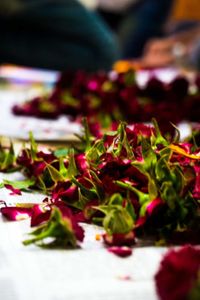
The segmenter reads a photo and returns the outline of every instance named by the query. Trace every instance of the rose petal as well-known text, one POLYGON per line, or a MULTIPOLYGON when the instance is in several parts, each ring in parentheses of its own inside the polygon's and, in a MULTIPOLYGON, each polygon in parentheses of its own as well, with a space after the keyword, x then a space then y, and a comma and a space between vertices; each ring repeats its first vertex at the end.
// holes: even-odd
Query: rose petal
POLYGON ((157 198, 153 200, 146 206, 147 215, 148 214, 150 217, 153 213, 157 208, 162 206, 165 205, 162 199, 158 198, 157 198))
POLYGON ((131 255, 132 253, 132 249, 130 247, 122 246, 123 247, 116 246, 112 246, 114 247, 110 247, 109 246, 108 251, 118 256, 123 257, 127 257, 131 255))
POLYGON ((51 209, 49 205, 47 204, 38 204, 40 205, 35 205, 32 209, 31 228, 32 227, 37 226, 44 222, 46 222, 49 218, 51 213, 51 209))
POLYGON ((1 207, 1 212, 8 220, 13 221, 17 221, 26 219, 31 217, 32 213, 32 208, 16 207, 3 207, 2 209, 1 207))
POLYGON ((161 300, 182 300, 189 299, 188 297, 190 293, 197 283, 200 267, 200 249, 189 246, 185 246, 177 250, 171 250, 166 254, 161 262, 160 267, 155 277, 157 291, 161 300))
POLYGON ((4 187, 9 190, 11 191, 10 195, 21 195, 22 194, 20 190, 13 187, 12 185, 8 184, 4 184, 4 187))
POLYGON ((66 206, 62 205, 60 205, 59 208, 61 212, 64 219, 65 219, 65 218, 70 220, 72 225, 72 227, 78 241, 82 242, 84 238, 84 231, 82 227, 78 224, 72 213, 71 209, 66 206))
POLYGON ((86 158, 85 154, 82 153, 80 154, 75 155, 75 159, 78 170, 82 173, 85 173, 89 167, 89 165, 86 159, 86 158))
POLYGON ((136 226, 136 228, 141 227, 146 223, 147 219, 147 217, 145 216, 141 217, 140 216, 136 222, 135 228, 136 226))
POLYGON ((110 246, 130 246, 134 244, 135 244, 135 235, 133 231, 130 232, 125 234, 121 233, 115 233, 111 235, 107 234, 108 233, 103 234, 103 238, 105 243, 106 244, 110 246))
POLYGON ((195 186, 193 192, 193 197, 197 198, 198 200, 200 196, 200 166, 195 166, 194 168, 196 176, 195 182, 195 186))

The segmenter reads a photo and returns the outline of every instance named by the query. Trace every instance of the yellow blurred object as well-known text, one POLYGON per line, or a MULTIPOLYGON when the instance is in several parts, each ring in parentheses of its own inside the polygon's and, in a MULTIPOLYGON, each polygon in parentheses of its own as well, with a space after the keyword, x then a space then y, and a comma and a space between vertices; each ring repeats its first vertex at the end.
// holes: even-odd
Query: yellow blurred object
POLYGON ((96 241, 100 241, 101 239, 101 235, 100 234, 96 234, 95 239, 96 241))
POLYGON ((116 62, 113 66, 113 70, 117 71, 119 73, 125 73, 129 71, 130 70, 137 70, 141 69, 141 64, 133 61, 124 60, 120 60, 116 62))
POLYGON ((177 20, 175 21, 188 20, 199 21, 200 19, 200 0, 176 0, 172 11, 172 19, 177 20))
POLYGON ((192 159, 199 160, 200 158, 200 154, 196 155, 197 154, 191 154, 187 153, 184 149, 177 145, 173 144, 172 143, 169 147, 172 151, 179 154, 192 159))

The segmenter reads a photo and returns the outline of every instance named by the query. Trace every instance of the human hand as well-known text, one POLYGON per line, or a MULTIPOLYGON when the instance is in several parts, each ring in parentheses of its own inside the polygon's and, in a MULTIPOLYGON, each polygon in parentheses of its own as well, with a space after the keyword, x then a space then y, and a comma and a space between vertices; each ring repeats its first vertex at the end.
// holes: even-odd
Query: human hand
POLYGON ((188 52, 187 46, 177 41, 177 39, 173 38, 166 38, 164 39, 156 39, 149 41, 145 47, 143 55, 141 59, 141 62, 144 67, 165 67, 171 65, 173 65, 180 62, 179 60, 186 56, 188 52))

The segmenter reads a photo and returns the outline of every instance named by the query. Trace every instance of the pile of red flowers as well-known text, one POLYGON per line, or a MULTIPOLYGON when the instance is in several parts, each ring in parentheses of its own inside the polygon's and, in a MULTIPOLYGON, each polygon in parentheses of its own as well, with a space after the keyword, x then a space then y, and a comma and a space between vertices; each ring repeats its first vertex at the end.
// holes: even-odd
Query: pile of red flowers
POLYGON ((170 250, 165 256, 162 261, 158 272, 155 277, 157 291, 160 299, 163 300, 196 300, 200 299, 200 248, 195 248, 190 246, 186 246, 177 250, 170 250))
POLYGON ((32 116, 44 118, 56 118, 62 114, 70 116, 76 120, 83 116, 87 116, 92 129, 97 125, 96 120, 98 120, 103 128, 108 128, 112 122, 119 120, 129 122, 150 122, 153 116, 159 123, 162 132, 167 132, 171 130, 170 122, 177 124, 183 120, 198 122, 200 113, 200 81, 198 76, 194 84, 196 91, 191 93, 189 87, 189 83, 187 79, 179 76, 170 83, 166 84, 155 78, 151 78, 144 87, 139 87, 135 80, 135 72, 131 70, 124 73, 110 72, 112 73, 101 73, 89 74, 82 71, 74 73, 64 73, 58 81, 50 95, 38 97, 21 105, 14 105, 13 110, 14 114, 19 115, 32 116))
MULTIPOLYGON (((191 143, 181 143, 177 141, 168 141, 161 134, 156 122, 154 122, 154 127, 141 124, 128 125, 121 123, 116 131, 106 133, 102 138, 94 139, 89 134, 88 128, 86 126, 86 134, 82 141, 80 149, 59 149, 55 151, 39 151, 32 137, 30 148, 24 148, 14 161, 12 166, 8 165, 7 170, 17 166, 27 176, 27 180, 15 183, 5 182, 9 187, 13 186, 13 192, 28 187, 40 190, 49 197, 41 204, 30 208, 25 213, 31 216, 31 226, 41 226, 32 233, 37 237, 30 241, 37 242, 49 236, 54 238, 53 245, 61 245, 63 240, 59 233, 58 227, 67 227, 67 235, 70 239, 70 245, 76 245, 71 240, 72 236, 77 239, 77 234, 80 230, 74 230, 79 226, 77 222, 86 222, 103 226, 106 232, 103 237, 106 244, 111 245, 132 245, 140 238, 145 239, 151 237, 154 242, 162 241, 162 243, 184 243, 189 242, 195 244, 200 242, 199 202, 200 198, 200 150, 191 143), (66 209, 68 213, 63 222, 62 214, 66 215, 66 209)), ((11 208, 7 207, 2 209, 3 214, 9 216, 14 209, 19 219, 21 207, 11 208)), ((79 236, 78 240, 83 240, 83 235, 79 236)))

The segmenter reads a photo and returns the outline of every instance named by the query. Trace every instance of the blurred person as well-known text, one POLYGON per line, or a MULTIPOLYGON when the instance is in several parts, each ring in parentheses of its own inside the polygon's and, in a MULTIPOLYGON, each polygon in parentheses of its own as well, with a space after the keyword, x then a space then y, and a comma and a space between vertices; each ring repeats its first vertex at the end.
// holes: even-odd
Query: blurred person
POLYGON ((101 69, 109 70, 114 62, 118 57, 118 47, 113 35, 109 29, 99 16, 93 12, 86 9, 79 1, 73 0, 0 0, 0 33, 1 37, 0 50, 0 63, 8 63, 32 67, 56 70, 74 70, 83 69, 89 71, 95 71, 101 69))
POLYGON ((143 66, 156 67, 164 67, 170 65, 181 65, 184 67, 200 67, 200 26, 198 26, 194 29, 189 29, 180 33, 176 33, 168 37, 162 39, 158 39, 152 40, 148 42, 144 51, 144 54, 141 60, 143 66))
POLYGON ((173 0, 122 0, 98 0, 98 5, 100 14, 104 17, 113 30, 115 30, 117 34, 121 48, 121 58, 127 59, 138 58, 142 55, 144 47, 148 40, 154 37, 162 37, 164 33, 164 25, 172 8, 173 0))
POLYGON ((162 67, 176 64, 181 65, 187 67, 191 67, 200 69, 200 0, 175 0, 172 12, 171 17, 166 27, 166 37, 159 39, 154 39, 148 42, 145 48, 142 60, 143 65, 157 67, 162 67))

